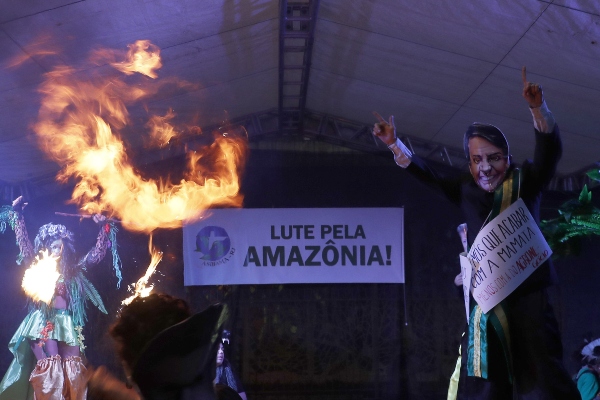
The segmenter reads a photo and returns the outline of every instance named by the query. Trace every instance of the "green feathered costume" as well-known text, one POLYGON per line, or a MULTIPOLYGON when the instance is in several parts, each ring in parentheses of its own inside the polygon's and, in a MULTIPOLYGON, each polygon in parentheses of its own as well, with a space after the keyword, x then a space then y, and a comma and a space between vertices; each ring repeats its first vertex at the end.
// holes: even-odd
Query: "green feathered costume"
POLYGON ((2 206, 0 210, 0 232, 4 232, 8 223, 15 233, 20 252, 17 263, 30 265, 38 251, 49 248, 52 241, 61 239, 64 247, 58 266, 60 274, 55 293, 60 293, 67 301, 67 309, 57 309, 42 302, 30 301, 29 312, 9 342, 9 349, 15 356, 0 384, 0 400, 33 399, 33 390, 29 382, 30 374, 33 370, 37 360, 30 348, 30 340, 51 339, 65 343, 70 346, 78 346, 82 352, 85 348, 81 331, 86 321, 86 301, 90 300, 102 313, 107 313, 101 298, 94 286, 84 275, 87 268, 100 262, 104 257, 108 249, 112 248, 114 268, 120 284, 121 279, 120 268, 120 260, 116 251, 115 235, 116 229, 112 224, 102 224, 95 246, 81 260, 76 261, 73 243, 73 234, 62 225, 48 224, 41 227, 34 241, 35 247, 30 242, 21 213, 10 206, 2 206), (47 329, 48 322, 52 323, 52 330, 47 329))

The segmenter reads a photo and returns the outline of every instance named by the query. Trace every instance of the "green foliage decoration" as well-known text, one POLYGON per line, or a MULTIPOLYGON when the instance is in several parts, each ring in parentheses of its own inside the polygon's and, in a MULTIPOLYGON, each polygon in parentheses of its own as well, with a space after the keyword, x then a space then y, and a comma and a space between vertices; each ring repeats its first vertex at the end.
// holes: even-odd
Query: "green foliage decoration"
MULTIPOLYGON (((582 239, 594 235, 600 235, 600 210, 592 204, 592 193, 589 189, 585 184, 577 199, 571 199, 566 202, 558 209, 559 217, 549 220, 543 220, 540 224, 540 228, 553 252, 553 258, 579 254, 582 244, 582 239)), ((592 179, 600 181, 600 170, 595 169, 587 172, 587 175, 592 179)))

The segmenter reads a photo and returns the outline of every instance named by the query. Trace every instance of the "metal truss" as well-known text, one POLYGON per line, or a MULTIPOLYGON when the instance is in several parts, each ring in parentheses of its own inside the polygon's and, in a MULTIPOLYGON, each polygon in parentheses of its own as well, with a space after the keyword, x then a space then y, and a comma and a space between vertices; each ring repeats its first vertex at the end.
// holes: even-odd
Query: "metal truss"
MULTIPOLYGON (((303 114, 303 129, 295 131, 287 130, 280 132, 276 131, 276 125, 275 121, 278 117, 273 110, 267 112, 256 114, 242 118, 236 121, 246 127, 250 141, 267 140, 276 136, 296 136, 301 137, 305 140, 315 140, 370 153, 385 152, 389 151, 384 145, 371 134, 372 125, 306 110, 303 114)), ((400 138, 410 149, 414 153, 427 160, 446 165, 463 171, 467 165, 463 149, 449 146, 413 136, 400 134, 400 138)), ((585 173, 591 169, 599 168, 598 164, 594 164, 567 175, 555 176, 550 183, 548 189, 554 191, 579 192, 586 184, 590 189, 600 185, 591 179, 585 173)))
MULTIPOLYGON (((386 153, 390 151, 371 134, 372 125, 315 112, 304 109, 302 128, 279 130, 281 116, 276 108, 236 118, 229 121, 229 126, 244 128, 250 142, 268 141, 275 142, 288 139, 292 142, 300 139, 303 141, 318 141, 369 153, 386 153)), ((461 170, 467 168, 463 150, 413 136, 400 134, 400 137, 413 153, 427 160, 461 170)), ((0 182, 0 195, 4 204, 21 195, 29 199, 50 195, 60 190, 60 185, 55 182, 55 174, 50 174, 39 178, 17 183, 0 182)), ((183 155, 189 147, 206 142, 206 136, 192 135, 175 140, 164 148, 135 155, 134 158, 136 165, 144 165, 183 155)), ((548 189, 553 191, 578 192, 586 185, 590 188, 598 187, 598 183, 588 178, 586 173, 589 169, 598 168, 598 164, 590 166, 568 175, 556 176, 551 182, 548 189)), ((218 126, 203 127, 204 132, 221 131, 225 128, 218 126)))
MULTIPOLYGON (((279 95, 277 108, 232 119, 228 124, 244 127, 250 142, 267 141, 275 142, 289 138, 291 142, 301 137, 304 141, 319 141, 360 151, 375 153, 389 150, 371 134, 371 125, 323 114, 306 109, 306 102, 311 64, 315 30, 320 0, 280 0, 279 59, 279 95)), ((462 149, 454 148, 413 136, 401 135, 402 140, 412 152, 427 160, 464 170, 466 163, 462 149)), ((4 204, 21 195, 30 199, 49 195, 60 191, 60 186, 55 181, 55 172, 29 181, 14 183, 0 182, 0 195, 4 204)), ((198 136, 190 135, 175 140, 164 148, 133 155, 136 165, 143 165, 183 155, 190 145, 202 145, 208 136, 198 136)), ((554 178, 548 189, 558 191, 578 192, 587 184, 590 188, 598 185, 584 174, 590 169, 599 167, 594 165, 575 173, 554 178)), ((204 133, 223 129, 222 126, 203 127, 204 133)))
POLYGON ((284 133, 302 131, 310 71, 312 62, 312 52, 314 40, 314 35, 319 7, 319 0, 290 1, 280 0, 279 54, 279 86, 278 100, 279 132, 284 133))
MULTIPOLYGON (((372 125, 366 125, 360 122, 347 120, 333 116, 310 112, 305 112, 305 130, 301 133, 305 138, 307 137, 369 152, 389 151, 385 146, 371 134, 372 125)), ((400 134, 400 138, 412 152, 427 160, 447 165, 462 170, 468 166, 462 148, 451 147, 421 138, 400 134)), ((586 184, 590 189, 599 186, 598 182, 591 180, 586 174, 590 169, 599 168, 597 163, 570 174, 554 177, 548 186, 548 190, 556 191, 579 192, 586 184)))

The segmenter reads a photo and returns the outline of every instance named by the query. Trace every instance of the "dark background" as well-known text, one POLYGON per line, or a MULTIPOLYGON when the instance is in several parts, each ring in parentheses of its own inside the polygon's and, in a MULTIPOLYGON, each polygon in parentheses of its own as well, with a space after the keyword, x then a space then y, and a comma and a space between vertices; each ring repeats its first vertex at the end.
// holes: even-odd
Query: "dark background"
MULTIPOLYGON (((460 269, 457 255, 462 250, 456 228, 462 221, 457 208, 393 164, 390 154, 342 152, 337 154, 252 150, 243 175, 242 189, 245 208, 348 207, 405 207, 405 285, 381 284, 259 285, 183 287, 182 233, 180 229, 155 231, 153 244, 165 253, 155 277, 156 289, 187 299, 197 312, 217 300, 231 305, 232 354, 230 358, 245 386, 249 399, 445 399, 449 378, 454 368, 465 317, 461 295, 452 282, 460 269)), ((600 276, 597 264, 598 237, 585 241, 580 255, 558 260, 556 264, 561 283, 550 290, 563 335, 566 365, 571 373, 577 372, 577 365, 570 357, 586 335, 600 335, 600 318, 596 297, 600 276)), ((124 266, 122 287, 117 288, 110 255, 87 273, 105 301, 109 315, 104 315, 89 304, 88 322, 84 330, 87 359, 93 365, 106 365, 116 374, 123 376, 106 332, 119 309, 121 300, 129 296, 126 287, 142 276, 149 263, 148 236, 121 230, 117 235, 119 250, 124 266)), ((1 269, 0 300, 3 307, 0 323, 0 370, 5 371, 13 358, 5 346, 27 312, 20 284, 24 270, 15 263, 18 252, 13 233, 9 229, 0 238, 1 269)), ((77 253, 82 256, 93 246, 98 229, 91 220, 59 216, 55 212, 77 213, 76 207, 67 203, 71 192, 69 186, 54 196, 32 201, 26 209, 25 218, 31 240, 41 225, 48 222, 62 223, 75 233, 77 253)), ((560 205, 577 193, 547 192, 542 202, 542 219, 555 218, 560 205)), ((147 174, 164 172, 166 165, 159 163, 147 168, 147 174)), ((169 169, 177 164, 170 160, 169 169)))

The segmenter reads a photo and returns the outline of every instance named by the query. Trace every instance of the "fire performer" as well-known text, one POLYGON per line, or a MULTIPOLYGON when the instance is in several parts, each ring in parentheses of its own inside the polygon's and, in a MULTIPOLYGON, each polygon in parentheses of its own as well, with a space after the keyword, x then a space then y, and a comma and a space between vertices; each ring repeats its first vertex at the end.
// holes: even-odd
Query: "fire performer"
MULTIPOLYGON (((547 288, 556 282, 556 274, 550 262, 546 261, 541 265, 503 301, 487 313, 483 313, 471 296, 470 320, 461 344, 461 367, 457 393, 449 393, 448 398, 469 399, 580 399, 576 387, 562 364, 562 346, 558 325, 552 308, 548 301, 547 288)), ((536 142, 533 161, 526 161, 519 169, 512 165, 508 142, 502 132, 494 125, 475 123, 468 127, 463 140, 465 154, 469 160, 469 169, 473 179, 463 176, 457 179, 442 178, 420 158, 412 153, 397 137, 392 115, 387 122, 377 113, 378 122, 374 125, 373 134, 383 141, 393 152, 396 163, 421 180, 441 191, 462 210, 469 228, 467 234, 469 247, 473 244, 480 228, 484 226, 520 196, 538 224, 541 195, 554 173, 562 152, 562 146, 557 125, 544 100, 541 85, 526 81, 526 68, 522 68, 523 94, 533 116, 536 142)))
POLYGON ((104 257, 108 249, 112 247, 113 257, 113 265, 120 282, 120 262, 114 241, 116 229, 113 224, 106 221, 106 217, 99 214, 94 215, 93 220, 101 226, 95 245, 80 261, 76 259, 73 234, 64 225, 48 223, 40 227, 33 244, 29 240, 22 213, 26 204, 20 196, 11 205, 0 208, 0 229, 5 228, 7 221, 14 231, 20 251, 17 263, 29 265, 40 251, 47 251, 56 258, 59 277, 55 285, 53 299, 47 304, 42 301, 29 300, 29 312, 13 336, 9 344, 9 350, 13 353, 14 358, 0 385, 0 399, 13 400, 31 398, 30 382, 36 399, 60 399, 81 400, 86 398, 86 368, 82 360, 82 353, 84 349, 82 329, 86 321, 86 300, 90 300, 103 314, 107 312, 97 291, 83 273, 89 267, 99 263, 104 257))

